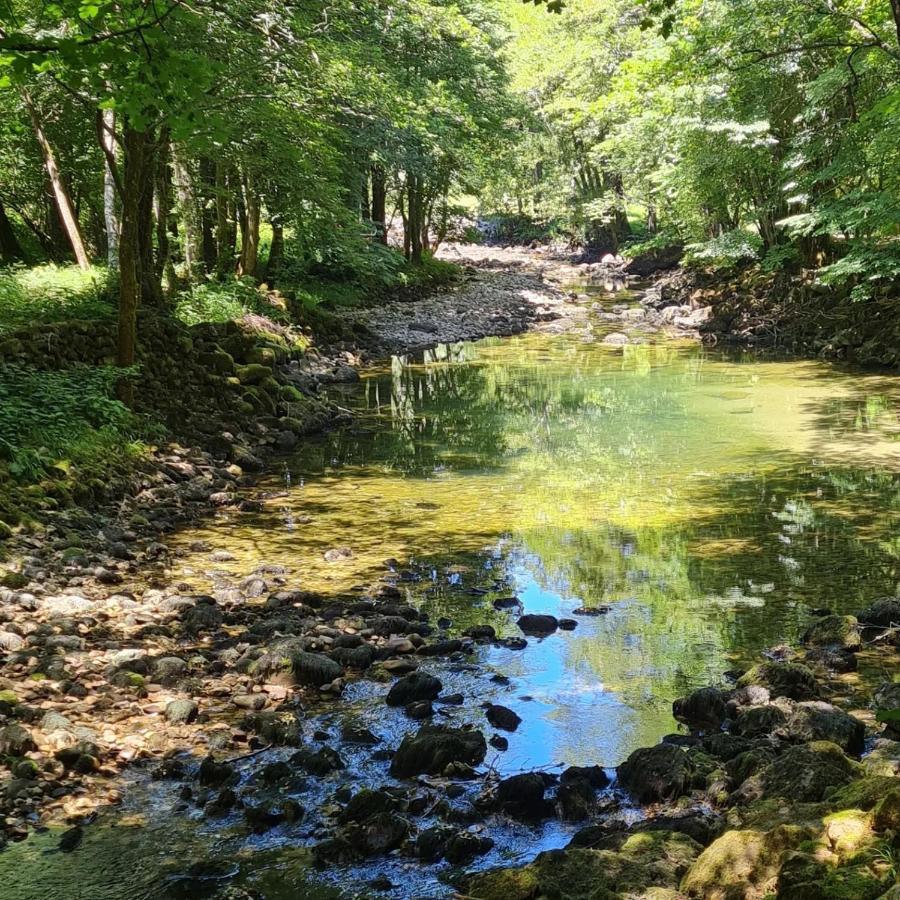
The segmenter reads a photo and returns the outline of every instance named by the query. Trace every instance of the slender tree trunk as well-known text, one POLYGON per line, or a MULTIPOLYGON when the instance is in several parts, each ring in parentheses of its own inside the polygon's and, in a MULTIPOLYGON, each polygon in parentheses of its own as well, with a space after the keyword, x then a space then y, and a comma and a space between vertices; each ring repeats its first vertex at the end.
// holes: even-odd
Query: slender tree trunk
POLYGON ((407 231, 409 235, 409 260, 416 265, 421 263, 423 250, 422 233, 423 220, 422 197, 422 192, 420 180, 416 175, 407 174, 407 181, 408 207, 407 214, 407 231))
POLYGON ((154 199, 158 158, 162 157, 167 165, 169 144, 167 130, 163 131, 157 143, 152 133, 147 133, 144 155, 144 165, 139 206, 139 243, 140 259, 141 299, 147 306, 161 306, 163 301, 161 281, 157 274, 157 268, 154 256, 154 199))
POLYGON ((161 138, 156 161, 154 208, 156 239, 156 257, 154 267, 155 280, 160 284, 162 296, 168 296, 174 290, 177 280, 171 256, 171 247, 169 225, 172 202, 172 179, 167 150, 168 136, 164 133, 161 138))
POLYGON ((202 222, 195 182, 189 161, 181 147, 176 145, 172 147, 173 172, 178 211, 182 225, 184 261, 188 279, 192 284, 201 280, 203 272, 203 251, 202 222))
POLYGON ((237 269, 237 275, 255 277, 258 265, 260 217, 260 199, 256 191, 254 181, 250 175, 245 175, 242 185, 243 213, 241 220, 241 251, 237 269))
POLYGON ((372 208, 369 190, 369 172, 365 170, 361 173, 360 196, 360 216, 363 222, 368 222, 372 221, 372 208))
POLYGON ((891 8, 894 21, 898 47, 900 47, 900 0, 891 0, 891 8))
MULTIPOLYGON (((124 166, 119 253, 120 287, 117 362, 120 367, 130 367, 135 363, 136 340, 136 317, 141 294, 141 256, 139 235, 141 212, 141 197, 146 168, 146 152, 149 141, 147 133, 138 131, 126 120, 123 128, 124 166)), ((127 404, 133 403, 133 386, 129 380, 123 378, 118 385, 119 397, 127 404)))
POLYGON ((371 175, 371 189, 372 193, 371 206, 371 221, 378 228, 375 237, 377 241, 383 244, 387 244, 386 203, 386 178, 384 169, 381 165, 372 166, 371 175))
POLYGON ((114 271, 118 266, 119 223, 116 212, 116 189, 114 163, 116 150, 115 139, 115 113, 111 110, 103 110, 101 116, 101 133, 100 138, 104 156, 103 204, 108 267, 114 271))
POLYGON ((208 274, 215 270, 217 258, 216 242, 214 232, 216 221, 216 210, 212 200, 215 188, 215 165, 209 157, 201 157, 199 161, 199 168, 198 197, 200 208, 202 239, 202 253, 204 273, 208 274))
POLYGON ((9 263, 20 261, 25 261, 25 254, 11 224, 1 200, 0 201, 0 262, 9 263))
POLYGON ((271 224, 272 226, 272 241, 266 268, 266 275, 268 280, 273 284, 277 276, 278 270, 283 262, 284 254, 284 227, 279 218, 273 217, 271 224))
POLYGON ((230 188, 227 168, 225 163, 218 161, 216 165, 215 177, 216 181, 215 192, 216 204, 216 237, 217 251, 216 268, 220 277, 232 271, 234 267, 234 257, 236 230, 234 224, 234 206, 230 188))
POLYGON ((54 151, 44 131, 42 121, 29 93, 23 89, 21 96, 28 112, 37 141, 40 146, 46 170, 50 180, 55 201, 61 222, 79 267, 83 270, 90 269, 90 261, 85 248, 76 213, 72 201, 59 170, 54 151))

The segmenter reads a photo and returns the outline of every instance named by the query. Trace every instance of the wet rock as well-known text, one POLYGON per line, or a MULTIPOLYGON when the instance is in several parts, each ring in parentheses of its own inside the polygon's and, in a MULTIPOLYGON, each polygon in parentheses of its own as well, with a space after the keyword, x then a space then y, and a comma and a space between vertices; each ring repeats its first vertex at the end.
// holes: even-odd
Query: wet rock
POLYGON ((685 834, 702 846, 706 846, 721 835, 726 826, 724 818, 720 815, 700 809, 692 809, 676 813, 657 816, 638 823, 634 826, 634 831, 656 831, 660 830, 685 834))
POLYGON ((517 621, 518 627, 526 634, 532 636, 540 637, 549 635, 556 631, 558 627, 558 620, 554 616, 546 614, 527 614, 520 617, 517 621))
POLYGON ((343 670, 337 662, 322 654, 306 652, 298 652, 292 656, 291 661, 293 672, 298 684, 317 687, 325 686, 343 675, 343 670))
POLYGON ((463 694, 459 692, 441 695, 437 698, 437 702, 442 705, 458 706, 463 704, 465 698, 463 694))
POLYGON ((886 736, 900 738, 900 682, 888 682, 879 686, 874 695, 873 702, 877 720, 886 723, 886 736))
POLYGON ((400 616, 393 616, 385 615, 373 619, 369 624, 375 634, 382 637, 390 637, 394 635, 404 635, 412 633, 416 630, 417 625, 400 616))
POLYGON ((557 804, 559 808, 560 818, 565 821, 575 822, 582 821, 590 816, 593 810, 595 801, 594 789, 586 779, 575 778, 561 784, 557 792, 557 804))
POLYGON ((353 648, 345 647, 339 647, 331 651, 330 657, 340 665, 344 667, 363 671, 371 666, 375 659, 376 654, 374 648, 369 645, 364 645, 353 648))
POLYGON ((506 737, 494 734, 489 740, 489 744, 498 751, 506 751, 509 746, 509 742, 506 737))
POLYGON ((165 718, 171 724, 177 725, 190 723, 197 719, 199 711, 199 706, 195 701, 186 699, 177 699, 168 703, 165 709, 165 718))
POLYGON ((519 651, 527 648, 528 644, 527 639, 514 637, 506 637, 508 638, 503 638, 498 641, 499 645, 508 649, 519 651))
POLYGON ((738 680, 738 687, 754 686, 766 688, 772 697, 786 697, 797 701, 817 699, 819 695, 819 688, 814 675, 807 667, 799 663, 781 662, 765 662, 753 667, 738 680))
POLYGON ((349 744, 354 744, 372 746, 380 743, 380 738, 367 728, 363 726, 346 723, 342 726, 341 733, 341 740, 349 744))
POLYGON ((572 631, 576 629, 578 625, 577 621, 572 619, 566 618, 562 618, 558 620, 558 626, 560 630, 568 631, 572 631))
POLYGON ((438 825, 423 830, 418 836, 416 843, 416 855, 425 862, 436 862, 444 856, 444 849, 448 841, 455 833, 453 828, 445 825, 438 825))
POLYGON ((694 691, 690 694, 673 702, 673 714, 675 719, 686 724, 692 729, 701 730, 719 730, 727 715, 726 696, 722 691, 712 687, 706 687, 694 691))
POLYGON ((465 633, 474 640, 480 642, 490 642, 496 639, 496 632, 493 626, 489 625, 480 625, 467 629, 465 633))
POLYGON ((522 721, 521 717, 517 715, 514 711, 504 706, 496 704, 489 704, 486 709, 486 717, 488 721, 493 727, 512 732, 514 732, 522 721))
POLYGON ((261 834, 282 823, 284 819, 284 813, 279 809, 273 808, 264 804, 258 805, 248 805, 244 806, 244 818, 250 828, 254 833, 261 834))
POLYGON ((601 789, 606 787, 611 781, 602 767, 596 765, 594 766, 572 766, 568 767, 561 773, 560 778, 561 785, 577 781, 586 781, 593 789, 601 789))
POLYGON ((496 798, 503 810, 514 817, 530 820, 537 820, 551 816, 553 812, 552 804, 545 800, 545 793, 547 785, 545 777, 542 773, 533 772, 515 775, 500 781, 497 787, 496 798))
POLYGON ((466 831, 462 831, 451 836, 447 841, 444 847, 443 856, 451 865, 463 865, 467 864, 476 858, 488 852, 494 845, 494 841, 490 838, 466 831))
POLYGON ((852 616, 829 615, 819 619, 809 626, 801 639, 804 644, 815 647, 825 647, 855 651, 861 647, 861 638, 857 619, 852 616))
POLYGON ((738 735, 750 738, 768 735, 785 725, 787 721, 787 713, 779 706, 766 704, 757 706, 743 707, 739 709, 731 729, 738 735))
POLYGON ((254 694, 237 694, 232 697, 232 704, 239 708, 250 711, 260 711, 267 705, 267 698, 265 694, 260 693, 254 694))
POLYGON ((243 728, 256 734, 266 743, 278 746, 298 746, 302 739, 301 726, 297 712, 288 710, 269 710, 247 716, 241 723, 243 728))
POLYGON ((352 797, 340 814, 339 819, 342 823, 357 822, 363 822, 376 814, 397 811, 399 804, 396 798, 384 791, 378 790, 362 789, 352 797))
POLYGON ((588 617, 594 617, 607 614, 611 610, 611 606, 602 605, 598 606, 583 606, 576 608, 573 612, 574 615, 588 617))
POLYGON ((345 834, 348 841, 355 850, 364 856, 382 855, 400 846, 406 838, 410 830, 409 822, 398 814, 390 812, 381 812, 374 815, 361 824, 349 829, 345 834))
POLYGON ((629 344, 628 336, 620 332, 613 332, 608 334, 603 338, 602 343, 611 346, 621 346, 629 344))
POLYGON ((324 561, 331 563, 338 562, 350 559, 353 557, 353 552, 351 548, 347 547, 338 547, 327 550, 323 555, 324 561))
POLYGON ((237 781, 237 773, 233 766, 226 762, 218 762, 212 755, 208 755, 201 762, 198 773, 198 779, 202 785, 210 787, 218 787, 237 781))
POLYGON ((406 706, 412 702, 437 699, 443 687, 439 679, 425 672, 416 671, 402 677, 393 684, 386 697, 387 706, 406 706))
POLYGON ((752 741, 738 735, 723 733, 714 733, 703 738, 702 747, 707 753, 719 760, 727 761, 752 748, 752 741))
POLYGON ((453 763, 462 763, 469 766, 477 765, 484 760, 487 750, 486 740, 480 731, 425 724, 416 734, 404 737, 392 760, 390 771, 393 776, 401 778, 422 774, 440 775, 453 763))
POLYGON ((220 609, 215 605, 211 598, 207 598, 210 602, 198 602, 183 613, 181 619, 183 628, 190 633, 198 633, 203 631, 216 630, 222 625, 223 615, 220 609))
POLYGON ((301 768, 311 775, 324 776, 346 767, 344 761, 336 751, 328 747, 324 747, 314 752, 303 749, 294 754, 290 759, 290 763, 301 768))
MULTIPOLYGON (((441 656, 449 656, 466 648, 464 644, 460 639, 447 639, 424 645, 418 648, 417 653, 422 656, 430 657, 441 656)), ((418 630, 422 631, 420 625, 418 630)))
POLYGON ((642 803, 651 803, 666 800, 674 800, 694 787, 697 774, 691 758, 684 749, 668 744, 661 744, 654 747, 635 750, 617 769, 619 783, 642 803))
POLYGON ((434 716, 434 710, 431 701, 427 700, 421 700, 407 704, 404 708, 404 712, 407 717, 414 720, 423 720, 434 716))

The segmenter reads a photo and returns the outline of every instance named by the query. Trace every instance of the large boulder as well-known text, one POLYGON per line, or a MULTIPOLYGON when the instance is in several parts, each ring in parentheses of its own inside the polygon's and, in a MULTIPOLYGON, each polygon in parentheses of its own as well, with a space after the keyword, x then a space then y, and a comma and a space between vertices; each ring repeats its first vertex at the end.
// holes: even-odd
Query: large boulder
POLYGON ((817 699, 820 692, 814 674, 805 666, 798 663, 767 661, 752 668, 739 679, 738 687, 762 687, 768 690, 771 698, 784 697, 799 701, 817 699))
POLYGON ((711 687, 706 687, 694 691, 685 697, 677 699, 673 702, 673 714, 675 719, 686 724, 692 729, 701 730, 719 730, 727 715, 726 694, 717 688, 711 687))
POLYGON ((552 815, 552 805, 545 800, 545 794, 547 783, 540 771, 515 775, 502 780, 497 787, 496 797, 498 802, 505 811, 518 818, 537 820, 552 815))
POLYGON ((768 764, 759 774, 752 776, 741 785, 736 797, 745 801, 760 798, 779 797, 795 802, 820 802, 834 789, 848 784, 863 774, 861 767, 845 755, 838 745, 825 741, 818 741, 790 747, 768 764))
POLYGON ((865 737, 865 727, 863 722, 831 704, 820 701, 808 701, 791 705, 786 721, 779 731, 788 739, 796 742, 827 741, 837 745, 845 752, 856 755, 863 753, 865 737))
POLYGON ((547 614, 527 614, 520 617, 517 622, 518 627, 526 634, 537 637, 541 637, 549 635, 557 630, 559 623, 555 616, 547 614))
POLYGON ((425 672, 415 671, 404 676, 392 685, 386 697, 386 703, 390 706, 406 706, 412 702, 436 700, 442 690, 442 684, 439 679, 425 672))
POLYGON ((900 625, 900 598, 879 598, 858 614, 858 619, 861 624, 883 628, 887 628, 893 625, 900 625))
POLYGON ((471 767, 484 761, 487 750, 485 738, 480 731, 425 724, 413 735, 408 735, 403 739, 392 760, 390 771, 393 776, 402 778, 422 774, 439 775, 452 763, 462 763, 471 767))
POLYGON ((651 803, 666 800, 673 800, 692 789, 695 785, 698 773, 691 757, 684 748, 670 744, 660 744, 656 746, 635 750, 617 769, 619 783, 641 803, 651 803))
POLYGON ((824 647, 857 651, 861 646, 861 638, 857 619, 852 616, 828 615, 819 619, 809 626, 801 639, 804 644, 815 647, 824 647))
POLYGON ((291 657, 292 670, 297 683, 303 685, 318 687, 328 684, 343 675, 343 670, 339 663, 321 654, 306 652, 299 652, 291 657))

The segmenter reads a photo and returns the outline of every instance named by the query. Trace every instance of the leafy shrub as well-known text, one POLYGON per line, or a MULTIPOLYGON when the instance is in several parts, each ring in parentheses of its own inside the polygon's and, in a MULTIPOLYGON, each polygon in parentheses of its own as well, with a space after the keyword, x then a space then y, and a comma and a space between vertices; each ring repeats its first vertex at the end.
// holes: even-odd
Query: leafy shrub
POLYGON ((493 215, 483 217, 478 224, 484 239, 490 242, 518 244, 526 244, 535 241, 548 241, 558 232, 553 223, 547 223, 539 222, 526 215, 493 215))
POLYGON ((9 475, 18 480, 38 480, 53 466, 64 471, 73 466, 95 473, 101 473, 135 451, 134 441, 151 433, 152 429, 113 396, 115 383, 122 377, 123 370, 112 367, 77 366, 59 371, 40 371, 16 365, 0 366, 0 465, 4 465, 9 475))
POLYGON ((221 281, 212 281, 195 286, 178 294, 175 304, 175 315, 187 325, 194 325, 203 322, 222 322, 240 318, 249 313, 265 315, 277 320, 285 318, 285 311, 268 300, 267 296, 257 288, 252 278, 244 278, 221 281))
POLYGON ((729 268, 739 264, 758 259, 762 249, 762 242, 757 234, 739 229, 734 229, 706 242, 694 243, 686 246, 685 265, 710 266, 717 268, 729 268))
POLYGON ((851 284, 850 299, 856 301, 869 299, 879 287, 900 284, 900 240, 881 242, 881 244, 860 242, 853 244, 842 258, 821 270, 820 279, 824 284, 835 285, 851 284))
POLYGON ((83 273, 77 266, 59 266, 47 264, 33 267, 16 266, 0 269, 0 334, 15 331, 33 324, 71 319, 109 319, 115 316, 115 279, 107 269, 95 267, 83 273))
POLYGON ((800 262, 800 256, 797 247, 792 244, 780 244, 767 250, 760 263, 760 268, 766 272, 774 272, 790 268, 796 265, 800 262))
POLYGON ((651 235, 635 235, 639 238, 621 247, 621 255, 628 259, 635 258, 642 255, 656 251, 667 250, 672 247, 681 245, 681 240, 677 232, 671 229, 663 229, 651 235))

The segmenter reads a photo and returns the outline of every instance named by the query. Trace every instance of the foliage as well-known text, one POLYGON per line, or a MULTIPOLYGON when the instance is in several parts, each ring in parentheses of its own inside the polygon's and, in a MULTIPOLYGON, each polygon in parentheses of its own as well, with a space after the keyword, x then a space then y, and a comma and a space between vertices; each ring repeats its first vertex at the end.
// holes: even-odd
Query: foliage
POLYGON ((706 241, 686 245, 685 263, 689 265, 712 266, 718 268, 725 268, 759 258, 762 247, 761 239, 753 232, 735 229, 706 241))
POLYGON ((240 318, 249 313, 265 315, 274 319, 284 318, 286 312, 268 301, 265 294, 260 291, 252 279, 244 278, 220 282, 212 281, 192 287, 178 294, 175 305, 175 316, 188 325, 193 325, 203 322, 223 322, 240 318))
POLYGON ((60 266, 49 264, 27 268, 22 266, 0 269, 0 335, 38 323, 70 319, 107 319, 114 316, 115 309, 111 296, 113 289, 109 273, 104 269, 98 267, 84 273, 74 266, 60 266))
POLYGON ((85 469, 95 476, 116 463, 117 459, 135 452, 134 442, 148 434, 148 426, 112 396, 115 384, 122 375, 121 370, 110 367, 92 367, 80 366, 60 371, 45 372, 18 366, 0 365, 0 463, 13 478, 20 480, 37 480, 52 469, 59 475, 68 475, 73 470, 85 469))

